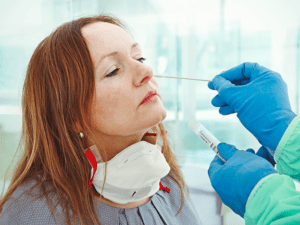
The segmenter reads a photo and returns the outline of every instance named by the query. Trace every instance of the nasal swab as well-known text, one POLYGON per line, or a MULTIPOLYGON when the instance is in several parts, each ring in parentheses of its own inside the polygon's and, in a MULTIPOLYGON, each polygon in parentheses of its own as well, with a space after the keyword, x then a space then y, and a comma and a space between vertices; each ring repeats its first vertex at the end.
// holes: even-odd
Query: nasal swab
POLYGON ((207 80, 203 79, 192 78, 178 77, 168 76, 158 75, 154 75, 155 77, 162 78, 162 77, 167 78, 183 79, 193 80, 204 81, 211 82, 211 80, 207 80))
MULTIPOLYGON (((217 138, 208 131, 201 123, 196 120, 191 120, 188 126, 192 131, 193 131, 210 147, 218 156, 223 162, 227 162, 226 161, 219 153, 217 149, 217 146, 220 142, 217 138)), ((195 80, 202 81, 213 82, 210 80, 200 79, 194 78, 176 77, 169 76, 155 75, 154 76, 159 78, 163 77, 168 78, 182 79, 195 80)))
POLYGON ((193 131, 209 146, 218 156, 223 162, 226 162, 226 160, 222 157, 218 151, 217 146, 220 142, 217 138, 213 135, 198 121, 194 119, 190 121, 190 122, 188 125, 189 128, 193 131))

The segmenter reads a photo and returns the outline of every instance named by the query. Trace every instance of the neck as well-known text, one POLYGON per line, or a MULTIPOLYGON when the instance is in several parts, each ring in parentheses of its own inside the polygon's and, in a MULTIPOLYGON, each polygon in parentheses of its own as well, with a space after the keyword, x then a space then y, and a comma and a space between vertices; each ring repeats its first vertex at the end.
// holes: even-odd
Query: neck
POLYGON ((144 136, 145 133, 143 133, 139 135, 125 136, 110 136, 104 137, 103 135, 100 137, 96 139, 101 141, 99 142, 93 143, 92 141, 88 140, 87 139, 87 144, 86 148, 87 148, 95 144, 104 162, 111 160, 114 157, 119 153, 128 147, 140 141, 145 141, 152 144, 156 145, 156 136, 144 136), (105 160, 104 152, 106 152, 106 158, 105 160))

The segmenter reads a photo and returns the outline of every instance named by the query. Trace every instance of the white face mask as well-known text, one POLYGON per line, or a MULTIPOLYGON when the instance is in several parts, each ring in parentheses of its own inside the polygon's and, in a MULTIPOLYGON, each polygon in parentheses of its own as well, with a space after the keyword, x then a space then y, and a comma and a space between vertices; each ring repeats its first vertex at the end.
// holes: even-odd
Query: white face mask
MULTIPOLYGON (((102 195, 107 199, 120 204, 126 204, 132 202, 136 202, 147 198, 155 194, 160 189, 160 180, 168 174, 170 170, 170 167, 161 151, 161 148, 158 144, 154 145, 145 141, 140 141, 130 146, 119 153, 107 163, 107 172, 105 184, 103 191, 102 190, 104 181, 105 165, 101 158, 95 145, 90 147, 86 154, 90 154, 88 157, 91 163, 96 170, 93 182, 93 184, 98 193, 102 195), (95 158, 93 163, 91 159, 91 152, 93 152, 95 158)), ((93 175, 93 168, 92 170, 92 177, 93 175)))

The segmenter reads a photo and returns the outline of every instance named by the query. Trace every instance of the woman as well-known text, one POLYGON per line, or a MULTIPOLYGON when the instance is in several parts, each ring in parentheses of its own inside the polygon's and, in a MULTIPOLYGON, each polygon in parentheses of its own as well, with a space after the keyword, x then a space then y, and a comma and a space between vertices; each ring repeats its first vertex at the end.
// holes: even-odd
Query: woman
POLYGON ((102 15, 93 17, 82 18, 62 25, 40 43, 34 53, 29 63, 23 90, 22 104, 23 112, 22 140, 24 141, 24 152, 15 170, 8 190, 1 200, 0 207, 1 212, 0 221, 4 224, 156 224, 201 224, 187 199, 188 191, 175 157, 170 148, 162 121, 166 118, 166 111, 163 105, 158 86, 151 69, 143 63, 144 59, 140 47, 126 31, 124 26, 118 19, 102 15), (160 148, 155 136, 147 136, 148 130, 153 130, 163 142, 160 148))

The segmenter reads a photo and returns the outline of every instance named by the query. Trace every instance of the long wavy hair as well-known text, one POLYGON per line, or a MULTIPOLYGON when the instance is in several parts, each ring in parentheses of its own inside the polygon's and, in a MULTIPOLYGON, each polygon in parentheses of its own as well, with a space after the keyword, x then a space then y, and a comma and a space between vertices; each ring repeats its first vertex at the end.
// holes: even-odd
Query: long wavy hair
MULTIPOLYGON (((43 191, 39 198, 46 198, 53 216, 55 208, 50 196, 52 193, 59 197, 59 204, 63 210, 66 224, 74 224, 77 219, 83 224, 100 224, 94 207, 93 196, 99 195, 94 188, 89 189, 87 184, 91 171, 91 166, 85 155, 86 140, 81 138, 74 128, 74 124, 78 123, 82 130, 92 135, 92 140, 96 140, 91 130, 90 114, 91 110, 91 104, 95 91, 95 81, 92 60, 87 45, 81 32, 81 28, 88 24, 101 21, 117 25, 128 31, 126 25, 116 18, 106 15, 80 18, 62 25, 54 31, 37 46, 29 62, 23 87, 22 98, 22 133, 18 148, 21 149, 21 156, 13 171, 11 182, 5 194, 0 200, 0 213, 2 212, 3 206, 17 188, 30 180, 35 180, 36 184, 32 187, 43 191)), ((178 165, 177 160, 170 147, 169 137, 162 123, 151 128, 163 139, 162 152, 171 169, 168 175, 179 187, 181 195, 181 206, 177 214, 181 211, 189 193, 181 171, 178 165)), ((155 143, 157 137, 144 136, 142 140, 155 143)), ((100 154, 105 161, 106 155, 105 151, 100 154)))

